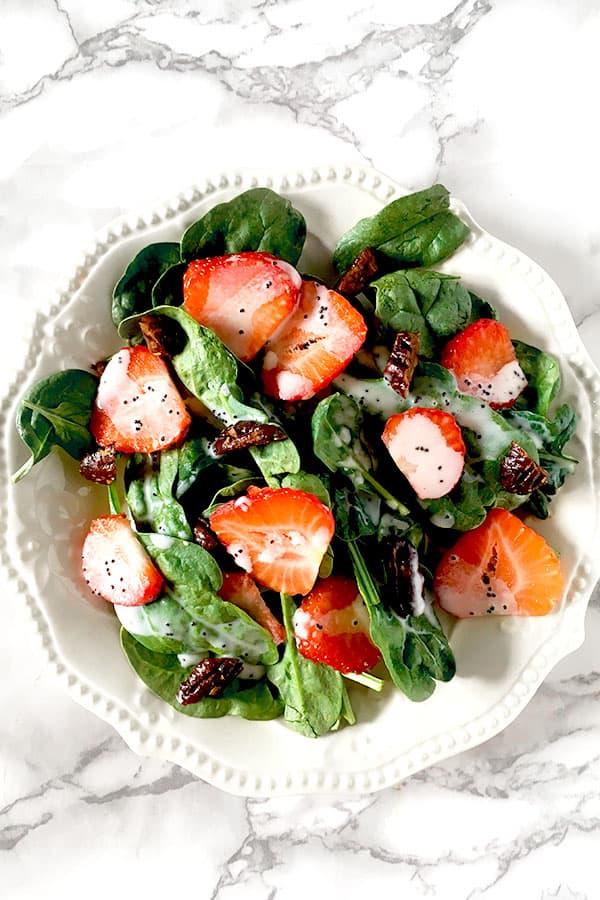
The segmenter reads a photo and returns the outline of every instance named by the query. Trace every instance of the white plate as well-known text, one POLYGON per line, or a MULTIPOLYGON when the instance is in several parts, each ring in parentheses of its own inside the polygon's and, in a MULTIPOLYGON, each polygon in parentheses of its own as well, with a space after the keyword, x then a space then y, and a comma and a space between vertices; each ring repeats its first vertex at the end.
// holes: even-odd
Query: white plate
MULTIPOLYGON (((105 510, 105 490, 81 482, 75 464, 54 452, 1 500, 6 514, 2 553, 21 596, 28 605, 53 669, 77 701, 114 726, 136 753, 168 759, 229 792, 251 796, 322 792, 365 792, 389 786, 432 763, 484 741, 502 729, 522 710, 552 666, 582 643, 585 610, 599 571, 600 378, 580 341, 564 298, 549 277, 532 260, 483 231, 459 202, 453 206, 472 227, 471 237, 442 269, 463 275, 468 286, 495 303, 513 335, 556 353, 561 361, 564 382, 561 398, 574 404, 581 420, 571 449, 581 463, 552 508, 554 517, 536 526, 560 552, 567 585, 563 605, 547 618, 462 621, 451 626, 451 643, 457 658, 458 674, 452 682, 438 686, 431 700, 415 705, 388 686, 379 697, 359 687, 352 691, 358 724, 311 742, 277 722, 248 722, 240 719, 196 720, 179 714, 148 691, 131 670, 119 647, 118 623, 109 604, 83 600, 79 570, 81 544, 89 519, 105 510)), ((119 346, 110 318, 110 298, 113 285, 137 250, 155 240, 177 240, 186 226, 213 205, 257 184, 268 185, 288 197, 304 213, 310 230, 300 267, 306 272, 325 276, 336 239, 351 225, 405 191, 380 173, 356 166, 338 166, 283 175, 248 171, 220 177, 149 212, 121 218, 104 230, 49 316, 39 318, 29 352, 10 394, 19 395, 32 382, 64 366, 85 368, 119 346)), ((13 429, 14 406, 6 421, 7 455, 3 456, 4 484, 28 455, 13 429)))

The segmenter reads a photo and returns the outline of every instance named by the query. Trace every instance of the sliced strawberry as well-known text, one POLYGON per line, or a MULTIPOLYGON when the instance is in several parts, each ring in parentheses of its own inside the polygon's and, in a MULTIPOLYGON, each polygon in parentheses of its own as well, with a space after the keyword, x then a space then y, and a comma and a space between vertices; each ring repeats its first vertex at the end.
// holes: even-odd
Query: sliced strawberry
POLYGON ((220 506, 210 516, 210 526, 238 565, 254 576, 259 583, 274 590, 294 594, 306 594, 314 585, 322 559, 334 534, 334 521, 330 510, 313 495, 303 491, 284 488, 258 488, 250 487, 247 494, 220 506))
POLYGON ((223 573, 223 582, 219 595, 225 600, 237 606, 246 612, 260 625, 267 630, 276 643, 282 643, 285 639, 285 629, 273 614, 265 602, 255 582, 246 573, 223 573))
POLYGON ((213 330, 229 348, 243 361, 251 360, 297 304, 302 278, 289 263, 263 252, 243 252, 238 254, 196 260, 190 263, 184 275, 184 308, 195 319, 213 330))
POLYGON ((482 525, 462 535, 440 562, 435 573, 434 591, 441 607, 458 618, 486 615, 545 615, 560 601, 563 588, 563 579, 558 558, 543 538, 514 515, 502 508, 491 509, 482 525))
POLYGON ((452 415, 437 409, 415 407, 407 411, 391 416, 386 423, 382 439, 394 461, 421 499, 434 499, 445 495, 455 486, 462 474, 466 450, 460 428, 452 415))
POLYGON ((294 615, 294 627, 298 650, 303 656, 316 662, 324 663, 342 672, 360 673, 372 668, 381 658, 380 651, 371 643, 369 616, 354 579, 343 576, 331 576, 317 582, 312 591, 304 599, 294 615))
POLYGON ((519 395, 526 388, 527 380, 518 362, 508 330, 500 323, 492 319, 478 319, 450 340, 443 349, 440 363, 454 374, 459 390, 463 393, 478 397, 488 403, 494 408, 507 408, 513 405, 519 395))
POLYGON ((125 606, 135 606, 148 603, 156 599, 163 585, 162 575, 155 567, 137 538, 125 515, 106 515, 92 520, 82 548, 82 569, 85 580, 93 592, 110 602, 125 606))
POLYGON ((100 446, 113 445, 115 450, 128 453, 138 452, 147 453, 166 449, 182 439, 189 428, 191 418, 164 361, 150 352, 146 347, 140 345, 122 349, 111 358, 101 376, 90 424, 90 430, 100 446))
POLYGON ((363 318, 343 296, 314 281, 304 281, 298 307, 271 340, 267 342, 262 374, 265 392, 270 396, 284 400, 297 400, 308 399, 327 386, 345 367, 364 342, 367 331, 363 318))

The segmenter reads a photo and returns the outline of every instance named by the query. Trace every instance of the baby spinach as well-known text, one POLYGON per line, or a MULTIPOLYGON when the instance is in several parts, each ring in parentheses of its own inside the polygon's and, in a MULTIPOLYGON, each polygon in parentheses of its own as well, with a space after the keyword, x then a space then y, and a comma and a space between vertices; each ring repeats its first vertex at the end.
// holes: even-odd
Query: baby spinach
POLYGON ((393 682, 410 700, 419 701, 427 699, 434 692, 436 680, 447 682, 455 676, 456 666, 452 650, 427 597, 424 598, 425 612, 418 616, 410 615, 405 618, 382 602, 379 586, 372 574, 379 567, 379 560, 370 559, 368 565, 356 540, 348 545, 359 590, 369 613, 371 638, 380 651, 393 682))
POLYGON ((194 485, 201 471, 216 465, 217 459, 211 451, 209 439, 205 437, 188 439, 178 450, 170 451, 177 454, 177 477, 174 490, 175 497, 179 499, 194 485))
MULTIPOLYGON (((214 332, 200 324, 179 307, 163 306, 147 312, 152 315, 163 315, 175 321, 183 329, 186 339, 183 349, 172 356, 171 361, 178 376, 189 391, 196 396, 215 419, 226 425, 242 420, 269 422, 269 416, 262 409, 245 404, 241 390, 237 385, 237 364, 236 359, 214 332)), ((250 448, 250 452, 266 480, 281 473, 294 473, 300 470, 299 454, 290 438, 264 446, 250 448)), ((133 316, 122 323, 119 329, 120 336, 131 339, 139 330, 139 316, 133 316)))
POLYGON ((287 475, 281 482, 281 487, 291 489, 304 491, 314 495, 325 505, 329 507, 332 505, 328 488, 325 483, 324 478, 304 471, 299 471, 298 473, 287 475))
POLYGON ((227 686, 219 697, 207 697, 194 704, 182 705, 175 699, 180 684, 189 674, 190 668, 183 668, 174 654, 154 652, 145 647, 133 638, 125 629, 121 629, 121 646, 133 670, 152 692, 178 711, 189 716, 199 718, 214 718, 231 715, 254 720, 268 720, 280 717, 282 710, 282 703, 273 696, 266 682, 262 681, 245 688, 237 678, 227 686))
POLYGON ((433 356, 438 343, 447 339, 465 328, 473 318, 471 296, 458 277, 421 269, 389 273, 371 284, 376 293, 376 315, 381 324, 397 332, 402 330, 419 332, 419 355, 428 359, 433 356))
POLYGON ((300 257, 306 236, 306 224, 303 216, 291 203, 268 188, 251 188, 229 201, 219 204, 207 212, 201 219, 190 226, 182 237, 181 248, 182 258, 188 262, 195 259, 247 251, 260 251, 270 253, 295 265, 300 257))
POLYGON ((152 288, 151 295, 151 302, 153 307, 168 305, 179 306, 183 304, 183 277, 188 266, 188 263, 178 263, 172 265, 162 273, 152 288))
POLYGON ((19 404, 16 420, 16 427, 21 438, 31 451, 31 456, 12 478, 15 483, 25 476, 35 464, 45 457, 55 447, 59 447, 77 461, 96 444, 89 430, 89 426, 98 380, 94 375, 79 369, 67 369, 39 381, 33 385, 19 404))
POLYGON ((142 525, 157 533, 187 540, 192 540, 192 533, 183 508, 173 494, 178 468, 178 449, 161 452, 158 470, 153 467, 151 457, 146 459, 145 465, 140 466, 136 458, 131 460, 127 467, 136 470, 136 475, 129 484, 127 492, 127 503, 138 526, 142 525))
POLYGON ((359 406, 352 397, 337 393, 321 400, 312 416, 312 432, 314 453, 331 472, 339 471, 348 477, 358 489, 378 494, 394 509, 404 512, 409 512, 373 475, 373 460, 363 437, 363 416, 359 406))
POLYGON ((338 272, 346 271, 362 250, 368 247, 377 251, 379 255, 404 267, 415 266, 429 266, 446 258, 463 243, 469 233, 469 227, 449 210, 449 194, 446 188, 438 184, 424 190, 396 199, 373 216, 361 220, 340 238, 334 252, 334 264, 338 272))
POLYGON ((525 390, 518 400, 516 405, 520 408, 530 409, 535 413, 546 416, 551 403, 560 390, 561 380, 559 364, 553 355, 520 341, 512 341, 514 346, 518 361, 527 379, 528 384, 525 390))
POLYGON ((549 475, 548 483, 533 493, 528 502, 528 508, 540 518, 546 518, 548 514, 548 499, 555 495, 568 476, 575 471, 577 460, 564 452, 564 447, 576 432, 577 416, 574 409, 568 404, 563 404, 557 410, 553 419, 549 419, 532 411, 512 409, 506 415, 510 422, 530 435, 538 447, 539 463, 549 475))
POLYGON ((308 737, 317 737, 330 731, 340 719, 344 706, 344 688, 341 674, 330 667, 307 659, 299 654, 296 644, 292 619, 295 608, 292 598, 282 593, 281 598, 283 617, 287 640, 283 657, 278 663, 267 668, 267 677, 277 688, 284 706, 284 718, 299 733, 308 737))
POLYGON ((140 250, 127 267, 123 275, 114 288, 112 302, 112 320, 117 328, 127 318, 137 313, 141 313, 152 305, 152 294, 155 283, 170 267, 180 262, 180 251, 179 244, 171 242, 152 243, 140 250))

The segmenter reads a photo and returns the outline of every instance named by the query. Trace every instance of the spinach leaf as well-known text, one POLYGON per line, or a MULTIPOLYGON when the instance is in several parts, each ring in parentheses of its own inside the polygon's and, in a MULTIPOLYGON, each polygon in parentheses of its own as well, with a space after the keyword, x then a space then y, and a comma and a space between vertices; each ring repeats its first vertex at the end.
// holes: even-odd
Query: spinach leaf
POLYGON ((352 397, 337 393, 320 401, 313 414, 312 421, 313 448, 316 455, 331 472, 339 471, 348 477, 357 489, 378 494, 393 508, 404 513, 409 511, 374 477, 372 458, 363 437, 363 416, 359 406, 352 397))
POLYGON ((258 682, 250 687, 243 687, 238 678, 227 686, 220 697, 205 697, 197 703, 183 706, 175 699, 180 684, 189 674, 190 668, 184 669, 180 664, 176 655, 151 651, 138 642, 123 628, 121 632, 121 646, 134 671, 153 693, 183 714, 199 718, 215 718, 227 715, 233 715, 252 720, 267 720, 279 717, 282 711, 282 703, 274 697, 265 681, 258 682))
POLYGON ((188 266, 188 263, 177 263, 165 270, 155 283, 152 289, 151 295, 152 307, 167 305, 179 306, 183 304, 183 277, 188 266))
POLYGON ((560 391, 561 379, 559 364, 553 355, 520 341, 512 341, 514 346, 518 361, 528 381, 527 387, 518 399, 516 405, 520 408, 527 408, 543 416, 547 415, 550 404, 560 391))
POLYGON ((213 496, 209 504, 203 511, 204 517, 209 517, 218 506, 245 493, 250 486, 256 486, 258 480, 256 476, 249 471, 247 475, 239 479, 220 488, 213 496))
POLYGON ((473 292, 469 290, 469 294, 471 299, 471 322, 481 318, 498 319, 498 315, 494 305, 483 299, 473 292))
POLYGON ((295 608, 292 598, 282 593, 281 601, 287 640, 283 657, 278 663, 268 668, 267 677, 277 688, 284 706, 284 718, 296 731, 307 737, 317 737, 330 731, 340 719, 344 704, 344 691, 341 673, 327 666, 307 659, 300 655, 296 645, 292 618, 295 608))
POLYGON ((436 346, 462 330, 474 319, 473 313, 472 294, 462 285, 459 277, 421 269, 392 272, 371 283, 376 293, 376 316, 383 325, 395 331, 418 331, 420 336, 419 355, 429 359, 435 354, 436 346))
POLYGON ((31 456, 13 477, 15 483, 27 474, 35 464, 45 457, 55 447, 59 447, 77 461, 96 444, 88 428, 98 383, 98 379, 90 373, 75 369, 66 369, 37 382, 20 402, 17 413, 16 426, 20 437, 31 451, 31 456))
POLYGON ((306 223, 301 213, 293 207, 289 201, 267 188, 253 188, 224 203, 216 205, 198 221, 189 227, 182 238, 181 247, 182 258, 188 262, 195 259, 247 251, 261 251, 270 253, 295 265, 300 257, 306 236, 306 223))
POLYGON ((449 194, 446 188, 438 184, 427 189, 394 200, 372 217, 361 220, 340 238, 334 252, 334 264, 338 272, 346 271, 362 250, 367 247, 377 250, 379 254, 404 266, 429 266, 449 256, 467 237, 469 229, 459 218, 449 211, 449 194))
POLYGON ((127 503, 138 526, 146 526, 148 530, 173 537, 191 541, 193 536, 183 508, 173 495, 174 485, 178 470, 178 449, 163 451, 160 455, 159 470, 153 468, 152 457, 147 458, 145 466, 140 467, 137 458, 129 460, 128 467, 136 470, 137 476, 130 481, 127 493, 127 503))
POLYGON ((209 651, 221 655, 238 656, 248 662, 270 664, 278 659, 277 647, 267 631, 236 605, 223 600, 217 594, 222 582, 221 572, 212 555, 195 543, 159 534, 139 533, 138 538, 169 584, 161 598, 144 606, 116 610, 121 622, 140 642, 152 649, 167 649, 171 652, 198 652, 209 651))
MULTIPOLYGON (((165 306, 150 310, 147 314, 167 316, 177 322, 185 334, 186 342, 182 350, 172 356, 172 364, 178 376, 189 391, 197 397, 214 418, 227 425, 240 420, 250 420, 260 422, 270 422, 269 416, 262 409, 245 404, 240 388, 236 385, 237 365, 235 358, 213 331, 200 324, 179 307, 165 306)), ((300 470, 300 460, 298 452, 290 438, 264 446, 250 448, 250 452, 266 480, 281 473, 294 473, 300 470)), ((133 316, 122 323, 119 329, 120 337, 131 338, 139 331, 139 316, 133 316)))
POLYGON ((188 439, 177 451, 177 476, 175 490, 175 497, 179 499, 194 485, 200 472, 216 464, 218 460, 211 451, 210 446, 211 442, 205 437, 188 439))
POLYGON ((548 483, 533 493, 527 502, 527 508, 540 518, 546 518, 548 514, 548 501, 563 485, 567 477, 575 471, 577 460, 564 452, 564 447, 576 432, 577 416, 574 409, 568 404, 563 404, 557 409, 554 419, 549 419, 532 411, 512 409, 506 414, 509 421, 517 427, 527 432, 536 443, 539 455, 539 462, 549 475, 548 483))
POLYGON ((436 680, 450 681, 456 672, 455 660, 447 640, 428 599, 425 597, 425 612, 418 616, 410 615, 404 619, 382 603, 378 585, 373 577, 374 566, 368 566, 356 541, 348 544, 358 587, 369 613, 371 639, 380 650, 385 664, 394 683, 411 701, 424 701, 434 692, 436 680))
POLYGON ((345 487, 336 487, 334 495, 334 511, 336 526, 336 535, 345 542, 352 541, 359 537, 363 537, 377 533, 380 520, 380 498, 357 491, 352 491, 345 487))
POLYGON ((322 478, 310 473, 303 471, 297 473, 288 475, 281 482, 281 487, 304 491, 313 495, 325 505, 331 508, 331 502, 328 488, 322 478))
POLYGON ((117 329, 123 320, 150 307, 152 302, 152 289, 159 278, 172 266, 180 262, 180 249, 178 243, 162 242, 148 245, 141 250, 128 265, 123 275, 114 288, 112 302, 112 319, 117 329))
MULTIPOLYGON (((473 472, 467 463, 462 476, 456 487, 448 494, 435 500, 420 501, 422 508, 427 510, 433 525, 444 528, 452 528, 459 531, 468 531, 474 529, 484 521, 488 508, 497 505, 497 491, 499 487, 498 477, 484 477, 473 472)), ((522 502, 516 495, 512 495, 516 503, 522 502)))

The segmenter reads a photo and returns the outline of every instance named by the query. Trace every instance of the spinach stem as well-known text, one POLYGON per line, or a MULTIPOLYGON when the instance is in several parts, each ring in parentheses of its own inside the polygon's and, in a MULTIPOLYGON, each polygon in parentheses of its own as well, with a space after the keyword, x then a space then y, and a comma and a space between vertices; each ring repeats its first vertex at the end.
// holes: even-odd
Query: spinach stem
POLYGON ((354 570, 360 592, 363 597, 368 608, 378 605, 380 601, 377 589, 369 572, 362 554, 356 545, 356 541, 349 541, 347 544, 349 552, 351 556, 354 570))
POLYGON ((379 677, 366 672, 362 673, 343 673, 344 677, 365 687, 377 692, 381 692, 385 682, 379 677))
POLYGON ((364 478, 380 495, 388 504, 392 509, 402 515, 410 515, 410 510, 403 504, 399 501, 379 482, 365 469, 361 469, 361 473, 364 478))
POLYGON ((116 482, 115 480, 107 486, 109 502, 109 507, 111 515, 119 515, 121 512, 121 502, 116 482))

